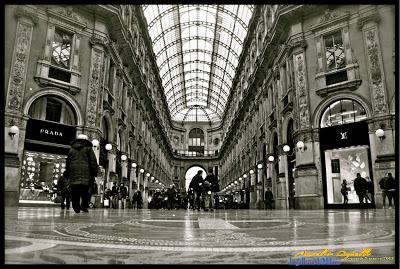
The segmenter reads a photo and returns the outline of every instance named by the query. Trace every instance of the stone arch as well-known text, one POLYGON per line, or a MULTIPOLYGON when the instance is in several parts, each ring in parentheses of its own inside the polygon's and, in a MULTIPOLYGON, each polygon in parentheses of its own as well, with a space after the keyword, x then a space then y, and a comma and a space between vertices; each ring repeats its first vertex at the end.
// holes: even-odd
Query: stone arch
POLYGON ((28 115, 29 109, 33 103, 33 102, 42 97, 44 97, 50 95, 56 96, 61 98, 68 102, 74 109, 76 114, 77 119, 77 126, 83 126, 84 122, 82 114, 82 111, 79 105, 69 94, 62 92, 56 88, 49 87, 45 88, 33 95, 27 100, 23 111, 24 115, 28 115))
POLYGON ((282 126, 281 132, 282 142, 283 143, 287 142, 287 131, 290 120, 293 120, 293 125, 294 129, 296 129, 296 125, 295 120, 293 116, 292 112, 289 112, 284 119, 281 126, 282 126))
MULTIPOLYGON (((107 110, 105 110, 102 116, 102 119, 103 119, 104 118, 108 126, 109 138, 109 142, 113 142, 114 140, 114 132, 113 123, 110 112, 107 110)), ((102 125, 102 120, 101 121, 100 121, 102 125)))
MULTIPOLYGON (((116 135, 117 139, 119 134, 120 141, 120 149, 118 149, 122 152, 127 152, 127 144, 125 132, 124 128, 120 127, 119 129, 118 127, 118 131, 116 135)), ((119 142, 119 141, 117 141, 117 145, 119 142)))
POLYGON ((328 105, 335 101, 342 99, 350 99, 355 101, 359 103, 365 110, 368 118, 372 117, 373 112, 372 111, 370 102, 368 102, 365 98, 353 93, 343 93, 343 94, 332 96, 327 98, 318 105, 313 114, 312 118, 313 128, 319 128, 320 126, 320 120, 323 112, 324 112, 328 105))

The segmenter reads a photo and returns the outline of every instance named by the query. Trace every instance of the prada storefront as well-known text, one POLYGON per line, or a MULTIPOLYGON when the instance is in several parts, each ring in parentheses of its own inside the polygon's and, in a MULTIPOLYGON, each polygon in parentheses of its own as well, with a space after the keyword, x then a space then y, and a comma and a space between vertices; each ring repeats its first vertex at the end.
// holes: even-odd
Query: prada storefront
POLYGON ((27 123, 25 140, 23 162, 21 174, 20 193, 20 202, 40 203, 47 202, 51 203, 56 201, 57 194, 57 180, 65 170, 66 157, 69 151, 71 142, 76 138, 76 118, 75 114, 68 103, 57 97, 47 96, 36 100, 29 109, 29 114, 30 118, 27 123))
MULTIPOLYGON (((372 181, 372 171, 368 127, 365 111, 361 105, 354 101, 349 99, 342 99, 331 104, 324 113, 321 120, 320 139, 321 159, 323 176, 324 192, 324 200, 325 208, 356 208, 361 206, 359 198, 354 189, 354 180, 358 172, 368 181, 372 181), (348 202, 344 205, 344 196, 341 191, 344 187, 347 191, 348 202)), ((366 196, 363 207, 374 207, 373 189, 366 196)))

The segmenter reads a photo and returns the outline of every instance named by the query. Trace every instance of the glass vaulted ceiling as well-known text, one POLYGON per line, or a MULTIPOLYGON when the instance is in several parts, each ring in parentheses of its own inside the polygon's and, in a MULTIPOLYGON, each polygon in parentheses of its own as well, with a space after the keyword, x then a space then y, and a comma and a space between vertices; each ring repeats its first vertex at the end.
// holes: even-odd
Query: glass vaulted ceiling
POLYGON ((143 5, 143 9, 160 73, 172 119, 177 121, 214 122, 221 121, 233 81, 247 31, 249 22, 253 12, 254 7, 250 5, 143 5))

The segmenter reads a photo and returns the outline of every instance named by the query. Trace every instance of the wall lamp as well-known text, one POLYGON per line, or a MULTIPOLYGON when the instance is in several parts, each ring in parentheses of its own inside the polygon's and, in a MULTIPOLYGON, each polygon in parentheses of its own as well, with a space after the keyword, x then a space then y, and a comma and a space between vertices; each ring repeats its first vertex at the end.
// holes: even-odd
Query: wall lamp
POLYGON ((146 177, 150 177, 150 173, 146 173, 146 177))
POLYGON ((379 138, 382 143, 383 139, 385 139, 385 134, 384 130, 380 128, 381 129, 377 129, 375 132, 375 135, 379 138))
POLYGON ((107 144, 106 143, 105 148, 107 151, 111 151, 112 149, 112 145, 111 144, 107 144))
POLYGON ((92 140, 93 147, 97 149, 98 148, 100 143, 99 144, 99 140, 95 139, 92 140))
POLYGON ((243 178, 246 179, 247 177, 246 173, 245 175, 244 173, 243 178))
POLYGON ((13 140, 15 135, 18 133, 19 129, 16 125, 14 125, 10 127, 9 132, 10 133, 8 133, 11 139, 12 140, 13 140))
POLYGON ((139 172, 143 174, 145 171, 143 168, 142 169, 141 168, 139 172))
POLYGON ((268 157, 268 161, 272 163, 273 162, 275 161, 275 158, 271 153, 268 157))
POLYGON ((254 170, 251 169, 249 172, 251 175, 254 174, 254 170))
POLYGON ((238 177, 240 178, 237 180, 242 181, 242 177, 238 177))
POLYGON ((286 155, 291 156, 294 154, 294 150, 290 155, 289 153, 291 149, 292 148, 288 145, 284 145, 283 147, 283 151, 286 155))
POLYGON ((296 146, 299 151, 304 152, 306 149, 307 151, 307 148, 303 141, 298 141, 296 145, 296 146))
POLYGON ((258 169, 262 169, 263 167, 263 166, 260 162, 257 166, 258 169))
POLYGON ((122 161, 126 161, 127 159, 127 157, 124 153, 122 156, 121 154, 121 159, 122 161))
POLYGON ((131 165, 132 168, 136 168, 137 167, 137 163, 133 162, 131 165))

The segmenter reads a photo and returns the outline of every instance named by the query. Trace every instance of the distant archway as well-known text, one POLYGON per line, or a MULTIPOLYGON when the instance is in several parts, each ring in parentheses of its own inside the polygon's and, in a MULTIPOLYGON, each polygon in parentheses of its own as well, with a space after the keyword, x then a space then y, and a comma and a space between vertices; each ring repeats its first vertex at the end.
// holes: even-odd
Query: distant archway
POLYGON ((191 181, 198 171, 201 170, 203 171, 202 177, 205 178, 207 174, 206 170, 202 166, 198 165, 192 165, 192 166, 188 168, 185 174, 185 187, 186 191, 188 191, 189 185, 191 181))

